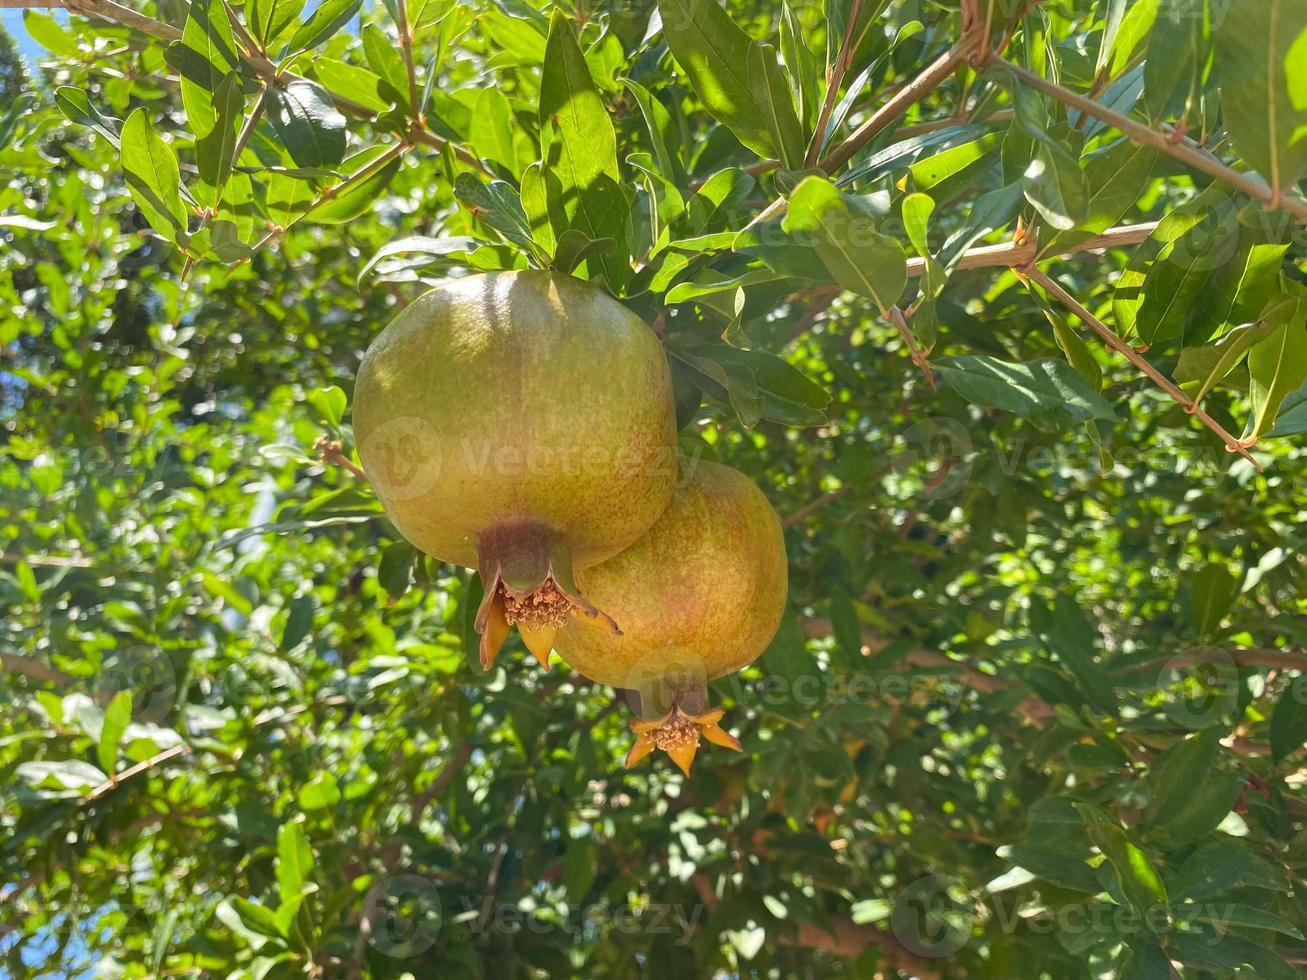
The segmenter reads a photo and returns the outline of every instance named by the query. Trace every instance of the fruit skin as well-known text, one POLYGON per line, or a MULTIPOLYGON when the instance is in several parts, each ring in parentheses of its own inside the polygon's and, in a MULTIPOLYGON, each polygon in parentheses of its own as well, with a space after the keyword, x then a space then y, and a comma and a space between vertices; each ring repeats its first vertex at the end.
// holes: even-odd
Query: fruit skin
MULTIPOLYGON (((687 729, 691 721, 711 740, 730 745, 734 740, 715 729, 722 712, 708 710, 706 681, 734 672, 751 662, 766 648, 780 624, 787 598, 787 563, 781 523, 766 497, 746 475, 717 463, 682 460, 683 478, 666 511, 645 535, 615 558, 577 573, 578 584, 590 600, 615 618, 623 630, 620 636, 578 619, 559 631, 554 645, 567 664, 594 681, 640 691, 642 720, 634 724, 638 734, 665 748, 657 736, 667 725, 687 729)), ((638 739, 636 759, 651 749, 638 739)))
POLYGON ((508 631, 501 600, 529 597, 548 582, 589 616, 595 613, 577 595, 571 572, 616 555, 649 528, 668 504, 676 480, 674 403, 666 356, 656 335, 639 317, 611 297, 571 276, 534 271, 492 273, 445 281, 402 310, 372 343, 360 366, 354 396, 354 432, 360 457, 390 519, 411 544, 440 560, 480 568, 488 597, 478 625, 490 639, 482 645, 483 663, 508 631))

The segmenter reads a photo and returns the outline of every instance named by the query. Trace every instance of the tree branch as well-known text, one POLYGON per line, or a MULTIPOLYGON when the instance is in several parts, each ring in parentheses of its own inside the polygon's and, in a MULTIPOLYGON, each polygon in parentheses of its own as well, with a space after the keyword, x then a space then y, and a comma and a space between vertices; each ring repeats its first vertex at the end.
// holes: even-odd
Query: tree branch
POLYGON ((83 800, 88 803, 95 801, 125 781, 150 770, 167 761, 188 751, 189 747, 184 744, 178 744, 162 751, 153 756, 142 761, 115 775, 110 775, 108 779, 91 790, 83 800))
MULTIPOLYGON (((0 0, 0 7, 15 8, 42 8, 65 9, 81 15, 116 22, 167 42, 179 40, 182 32, 174 27, 135 11, 112 0, 0 0)), ((430 131, 425 125, 415 124, 410 137, 413 141, 439 150, 448 143, 459 160, 484 174, 492 175, 486 164, 470 151, 430 131)), ((261 55, 253 54, 245 59, 260 78, 267 84, 273 84, 280 80, 299 80, 302 76, 287 72, 279 72, 275 64, 261 55)), ((333 102, 341 112, 365 121, 375 121, 378 115, 367 107, 328 90, 333 102)))
POLYGON ((1228 451, 1237 453, 1247 460, 1260 472, 1262 468, 1251 455, 1246 447, 1131 346, 1122 340, 1091 313, 1060 285, 1034 265, 1025 267, 1022 273, 1038 284, 1076 316, 1110 348, 1125 357, 1167 393, 1189 413, 1195 416, 1224 442, 1228 451))
POLYGON ((847 162, 854 154, 905 113, 912 105, 921 100, 962 65, 967 58, 965 42, 960 42, 930 65, 909 84, 900 90, 848 137, 827 154, 819 166, 828 173, 832 173, 847 162))
POLYGON ((816 165, 822 147, 822 135, 827 126, 834 108, 843 79, 846 74, 856 46, 854 38, 856 27, 862 11, 862 0, 853 0, 836 60, 827 79, 827 88, 822 105, 804 162, 805 167, 810 168, 816 165))
POLYGON ((1087 98, 1024 68, 991 54, 988 59, 988 65, 1005 68, 1023 83, 1115 128, 1136 142, 1149 145, 1201 172, 1230 184, 1273 209, 1282 209, 1292 214, 1301 222, 1307 222, 1307 202, 1286 195, 1281 189, 1270 187, 1259 175, 1237 171, 1177 132, 1160 132, 1087 98))
POLYGON ((8 654, 0 652, 0 667, 10 672, 57 684, 64 685, 68 684, 74 680, 72 676, 50 665, 32 658, 8 654))
MULTIPOLYGON (((936 980, 939 976, 936 964, 915 954, 905 947, 894 934, 868 925, 860 925, 851 921, 831 917, 828 929, 811 923, 797 923, 797 935, 791 937, 782 931, 773 938, 779 943, 823 950, 843 959, 853 959, 869 948, 878 947, 885 952, 885 959, 897 969, 921 980, 936 980)), ((702 904, 711 912, 719 902, 708 874, 696 873, 691 880, 702 904)))

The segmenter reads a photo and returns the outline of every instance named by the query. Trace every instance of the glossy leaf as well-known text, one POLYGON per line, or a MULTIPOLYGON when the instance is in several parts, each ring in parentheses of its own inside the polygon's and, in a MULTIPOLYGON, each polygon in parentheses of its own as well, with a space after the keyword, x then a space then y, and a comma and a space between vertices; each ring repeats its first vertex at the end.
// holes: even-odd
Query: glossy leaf
POLYGON ((1307 171, 1307 7, 1295 0, 1230 0, 1224 7, 1224 18, 1215 31, 1224 120, 1242 157, 1274 187, 1289 190, 1307 171))
MULTIPOLYGON (((541 86, 540 119, 549 134, 545 142, 544 176, 551 225, 556 239, 572 228, 593 240, 609 238, 620 244, 625 242, 628 208, 617 167, 615 132, 578 44, 569 19, 557 9, 551 19, 541 86)), ((586 260, 602 270, 611 290, 620 290, 630 273, 620 251, 586 260)))
POLYGON ((187 215, 182 201, 179 165, 174 152, 156 132, 145 108, 137 108, 123 125, 120 150, 121 162, 126 180, 133 199, 152 228, 172 243, 185 243, 187 228, 187 215))
POLYGON ((1050 359, 1023 363, 1006 363, 990 357, 968 355, 935 359, 932 364, 948 385, 966 400, 982 406, 1014 412, 1044 430, 1054 430, 1092 419, 1111 420, 1114 416, 1111 408, 1093 388, 1072 368, 1064 362, 1050 359))
POLYGON ((268 90, 268 118, 294 162, 300 167, 332 167, 343 161, 346 145, 346 126, 344 118, 331 101, 329 93, 315 82, 304 80, 290 81, 285 87, 274 87, 268 90))

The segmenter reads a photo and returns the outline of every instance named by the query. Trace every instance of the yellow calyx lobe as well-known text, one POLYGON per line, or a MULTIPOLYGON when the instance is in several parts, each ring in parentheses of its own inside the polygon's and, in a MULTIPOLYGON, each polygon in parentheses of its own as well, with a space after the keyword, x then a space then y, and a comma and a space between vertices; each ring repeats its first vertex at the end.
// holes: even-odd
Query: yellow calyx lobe
POLYGON ((698 714, 688 714, 676 703, 668 713, 658 719, 633 721, 631 727, 636 734, 636 740, 625 760, 626 768, 630 767, 647 756, 656 748, 665 750, 685 775, 689 775, 702 738, 721 746, 742 752, 742 745, 736 738, 719 726, 725 710, 717 708, 698 714))
POLYGON ((482 669, 489 669, 512 627, 516 626, 526 646, 544 668, 549 670, 549 657, 557 631, 574 618, 604 621, 613 632, 620 633, 615 623, 581 595, 572 579, 570 555, 558 546, 556 535, 538 524, 524 523, 501 526, 483 535, 479 543, 480 569, 486 592, 476 618, 476 627, 481 636, 479 652, 482 669))

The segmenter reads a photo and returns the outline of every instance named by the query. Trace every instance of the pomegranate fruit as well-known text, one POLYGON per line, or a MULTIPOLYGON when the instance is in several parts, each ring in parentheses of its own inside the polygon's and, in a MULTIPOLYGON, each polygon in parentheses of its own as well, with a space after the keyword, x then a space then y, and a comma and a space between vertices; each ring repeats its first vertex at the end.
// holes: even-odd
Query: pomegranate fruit
POLYGON ((638 692, 640 718, 631 724, 637 738, 625 762, 629 766, 661 747, 687 775, 702 738, 738 750, 741 744, 719 726, 724 710, 708 706, 707 682, 745 667, 765 649, 780 624, 787 597, 787 563, 781 525, 767 498, 747 476, 722 464, 682 461, 683 478, 663 516, 636 543, 612 559, 576 573, 583 592, 623 624, 620 636, 577 619, 559 631, 555 649, 571 667, 592 680, 638 692))
POLYGON ((579 590, 573 572, 616 555, 645 532, 665 509, 677 480, 674 403, 668 364, 659 340, 640 318, 614 299, 571 276, 539 272, 499 272, 446 281, 417 299, 396 316, 367 349, 356 381, 353 415, 358 452, 388 516, 413 546, 441 560, 478 568, 486 591, 476 618, 482 665, 488 667, 514 624, 535 656, 546 662, 557 629, 578 615, 614 632, 617 624, 579 590))

